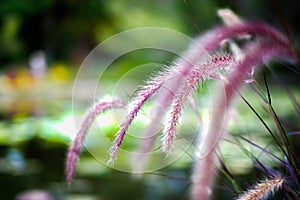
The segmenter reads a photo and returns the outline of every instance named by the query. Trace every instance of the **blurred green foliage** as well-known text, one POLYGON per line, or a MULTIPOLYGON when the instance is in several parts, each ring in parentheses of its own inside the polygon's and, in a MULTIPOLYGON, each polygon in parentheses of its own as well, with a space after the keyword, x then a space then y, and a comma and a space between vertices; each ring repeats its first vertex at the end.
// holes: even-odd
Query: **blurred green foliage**
POLYGON ((6 64, 19 62, 27 59, 31 52, 38 50, 42 50, 46 51, 48 56, 54 60, 67 60, 74 59, 79 55, 83 60, 83 56, 101 41, 118 32, 126 29, 144 26, 156 26, 167 27, 182 30, 182 24, 180 20, 180 11, 175 1, 167 1, 163 3, 133 1, 129 2, 117 0, 118 1, 100 1, 96 0, 82 1, 56 1, 52 0, 42 1, 0 1, 0 15, 1 19, 0 24, 0 36, 1 40, 0 45, 0 58, 2 67, 6 64))
POLYGON ((24 62, 32 52, 39 50, 45 51, 49 60, 54 61, 60 60, 65 61, 71 61, 79 64, 87 53, 100 42, 117 33, 126 30, 137 27, 154 26, 170 28, 184 33, 193 36, 219 22, 219 20, 216 15, 216 9, 223 7, 229 7, 242 16, 255 20, 262 19, 280 26, 280 20, 286 21, 288 27, 293 27, 294 33, 299 33, 299 29, 296 25, 296 20, 300 17, 297 11, 298 1, 289 0, 284 2, 276 1, 251 1, 251 2, 227 0, 227 1, 216 0, 186 1, 182 0, 148 1, 128 0, 130 1, 116 0, 111 1, 105 0, 48 0, 38 1, 28 0, 24 1, 20 0, 2 0, 0 3, 0 68, 16 63, 24 62))

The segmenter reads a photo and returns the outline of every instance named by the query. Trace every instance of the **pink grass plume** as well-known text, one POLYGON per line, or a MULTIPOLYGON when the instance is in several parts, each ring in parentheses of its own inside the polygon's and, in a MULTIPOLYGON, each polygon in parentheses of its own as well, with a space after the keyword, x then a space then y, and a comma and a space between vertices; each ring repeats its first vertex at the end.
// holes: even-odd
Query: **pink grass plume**
POLYGON ((66 178, 68 183, 70 184, 72 180, 77 162, 82 149, 83 143, 83 141, 87 133, 89 128, 93 122, 97 115, 98 115, 110 109, 115 108, 121 108, 125 106, 126 104, 121 100, 116 100, 112 101, 101 101, 95 104, 90 110, 84 120, 79 131, 78 131, 74 140, 69 149, 67 157, 66 166, 66 178))
POLYGON ((186 81, 182 85, 181 89, 179 91, 175 96, 169 114, 169 120, 164 130, 162 139, 163 145, 162 147, 164 152, 168 154, 171 152, 171 148, 176 136, 176 132, 178 121, 182 111, 183 107, 188 96, 192 94, 197 87, 203 80, 211 77, 216 78, 220 72, 219 70, 226 67, 233 67, 235 64, 234 58, 232 58, 229 54, 223 53, 217 53, 212 56, 207 62, 199 66, 195 66, 188 76, 186 81))

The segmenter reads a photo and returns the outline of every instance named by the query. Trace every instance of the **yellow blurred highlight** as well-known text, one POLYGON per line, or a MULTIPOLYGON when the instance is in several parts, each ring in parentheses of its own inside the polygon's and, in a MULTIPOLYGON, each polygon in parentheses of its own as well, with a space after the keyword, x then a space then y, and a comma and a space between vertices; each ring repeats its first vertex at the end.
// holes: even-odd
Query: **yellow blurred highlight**
POLYGON ((48 68, 45 73, 40 76, 36 77, 32 75, 28 68, 24 67, 13 70, 0 75, 0 99, 1 103, 0 108, 0 112, 8 115, 13 116, 14 119, 25 118, 31 115, 35 115, 37 113, 43 112, 48 103, 48 101, 56 99, 67 99, 71 98, 72 90, 72 74, 69 70, 68 66, 60 63, 55 63, 48 68))
POLYGON ((21 70, 19 71, 18 71, 13 74, 6 76, 3 77, 3 81, 4 85, 8 87, 8 89, 13 90, 18 90, 22 91, 29 90, 32 86, 34 84, 34 80, 33 79, 29 74, 27 70, 21 70))
POLYGON ((57 82, 61 82, 69 80, 70 78, 69 70, 68 70, 67 66, 61 63, 56 63, 49 67, 48 76, 49 80, 57 82))

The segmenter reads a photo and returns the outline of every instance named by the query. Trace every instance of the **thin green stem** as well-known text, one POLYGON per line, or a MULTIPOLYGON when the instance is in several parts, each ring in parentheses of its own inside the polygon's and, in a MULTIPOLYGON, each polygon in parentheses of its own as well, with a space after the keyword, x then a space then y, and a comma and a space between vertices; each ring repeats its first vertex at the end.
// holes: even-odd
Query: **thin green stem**
POLYGON ((247 105, 254 113, 258 118, 270 134, 273 138, 275 142, 286 157, 288 157, 288 155, 284 149, 280 144, 280 143, 277 138, 276 138, 274 134, 268 126, 264 121, 262 118, 257 112, 245 98, 238 92, 239 95, 242 99, 247 105))

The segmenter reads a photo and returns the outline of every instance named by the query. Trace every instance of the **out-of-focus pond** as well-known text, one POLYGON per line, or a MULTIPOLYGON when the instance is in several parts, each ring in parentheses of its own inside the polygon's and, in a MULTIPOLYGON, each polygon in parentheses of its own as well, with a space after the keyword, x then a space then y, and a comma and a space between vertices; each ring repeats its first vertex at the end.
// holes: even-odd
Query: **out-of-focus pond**
MULTIPOLYGON (((109 147, 100 140, 99 134, 103 134, 112 140, 120 122, 112 121, 109 113, 99 117, 99 121, 106 121, 100 130, 98 126, 92 127, 85 143, 85 148, 80 158, 74 180, 70 186, 66 184, 64 171, 66 154, 70 143, 76 132, 76 127, 72 121, 73 116, 81 118, 85 116, 85 111, 89 106, 88 99, 81 97, 76 106, 80 110, 73 110, 72 103, 72 94, 75 72, 70 71, 63 65, 63 64, 53 66, 44 76, 33 78, 26 70, 14 71, 15 74, 5 73, 1 76, 1 100, 0 108, 1 112, 0 133, 0 177, 1 199, 29 199, 33 198, 44 199, 86 199, 91 200, 114 199, 188 199, 192 163, 191 152, 187 152, 178 160, 165 168, 138 177, 133 175, 106 167, 97 155, 107 155, 109 147)), ((242 144, 233 144, 236 138, 229 136, 222 145, 222 154, 224 161, 240 180, 259 172, 253 172, 253 160, 245 153, 245 149, 261 159, 271 167, 278 167, 275 161, 267 155, 262 155, 262 151, 246 143, 242 144)), ((279 149, 269 144, 271 138, 264 133, 264 127, 257 120, 256 116, 249 113, 249 108, 241 101, 237 101, 235 105, 238 109, 232 111, 233 119, 230 123, 231 131, 245 136, 249 135, 251 139, 261 146, 267 146, 275 155, 282 156, 279 149)), ((294 124, 295 131, 298 125, 294 122, 295 109, 292 104, 290 95, 271 83, 273 103, 278 115, 285 119, 290 119, 289 124, 294 124)), ((191 138, 197 129, 197 119, 190 107, 185 109, 185 123, 182 123, 181 134, 191 138)), ((260 113, 264 113, 263 103, 247 85, 243 94, 260 113)), ((134 91, 139 81, 131 82, 125 74, 115 91, 125 91, 121 88, 127 88, 125 96, 134 91)), ((130 131, 138 133, 140 129, 147 125, 147 110, 151 106, 147 104, 130 131)), ((198 110, 203 114, 207 113, 205 106, 209 97, 209 92, 204 84, 198 100, 199 105, 204 105, 198 110)), ((126 149, 133 149, 138 143, 129 138, 122 146, 126 149)), ((228 197, 232 196, 229 190, 217 188, 219 192, 214 195, 224 197, 228 192, 228 197)), ((299 89, 291 84, 290 88, 295 98, 299 98, 299 89)), ((120 156, 117 162, 129 163, 128 158, 120 156)), ((267 113, 264 119, 266 123, 273 124, 272 120, 267 113)), ((85 84, 88 89, 89 84, 96 80, 87 80, 85 84)), ((139 69, 134 73, 140 74, 139 69)), ((120 116, 125 115, 121 111, 120 116)), ((297 145, 297 140, 293 140, 297 145)))
MULTIPOLYGON (((2 74, 1 79, 1 85, 0 108, 1 112, 0 133, 0 199, 7 199, 86 199, 92 200, 109 199, 183 199, 188 197, 188 170, 182 170, 176 167, 166 172, 171 176, 184 179, 174 181, 162 175, 149 174, 144 178, 138 178, 126 173, 108 168, 95 159, 87 150, 83 151, 75 178, 71 185, 66 184, 64 171, 66 154, 70 143, 76 131, 72 123, 72 93, 74 76, 75 72, 69 71, 65 65, 52 66, 45 75, 37 78, 32 77, 26 69, 2 74)), ((86 110, 89 106, 84 96, 81 100, 83 105, 81 111, 75 111, 76 115, 83 117, 86 110)), ((101 148, 101 141, 99 141, 100 153, 107 153, 108 149, 101 148)), ((114 132, 117 127, 115 123, 107 126, 112 126, 114 132)), ((97 135, 87 140, 97 141, 97 135)), ((93 129, 91 133, 97 131, 93 129)))

